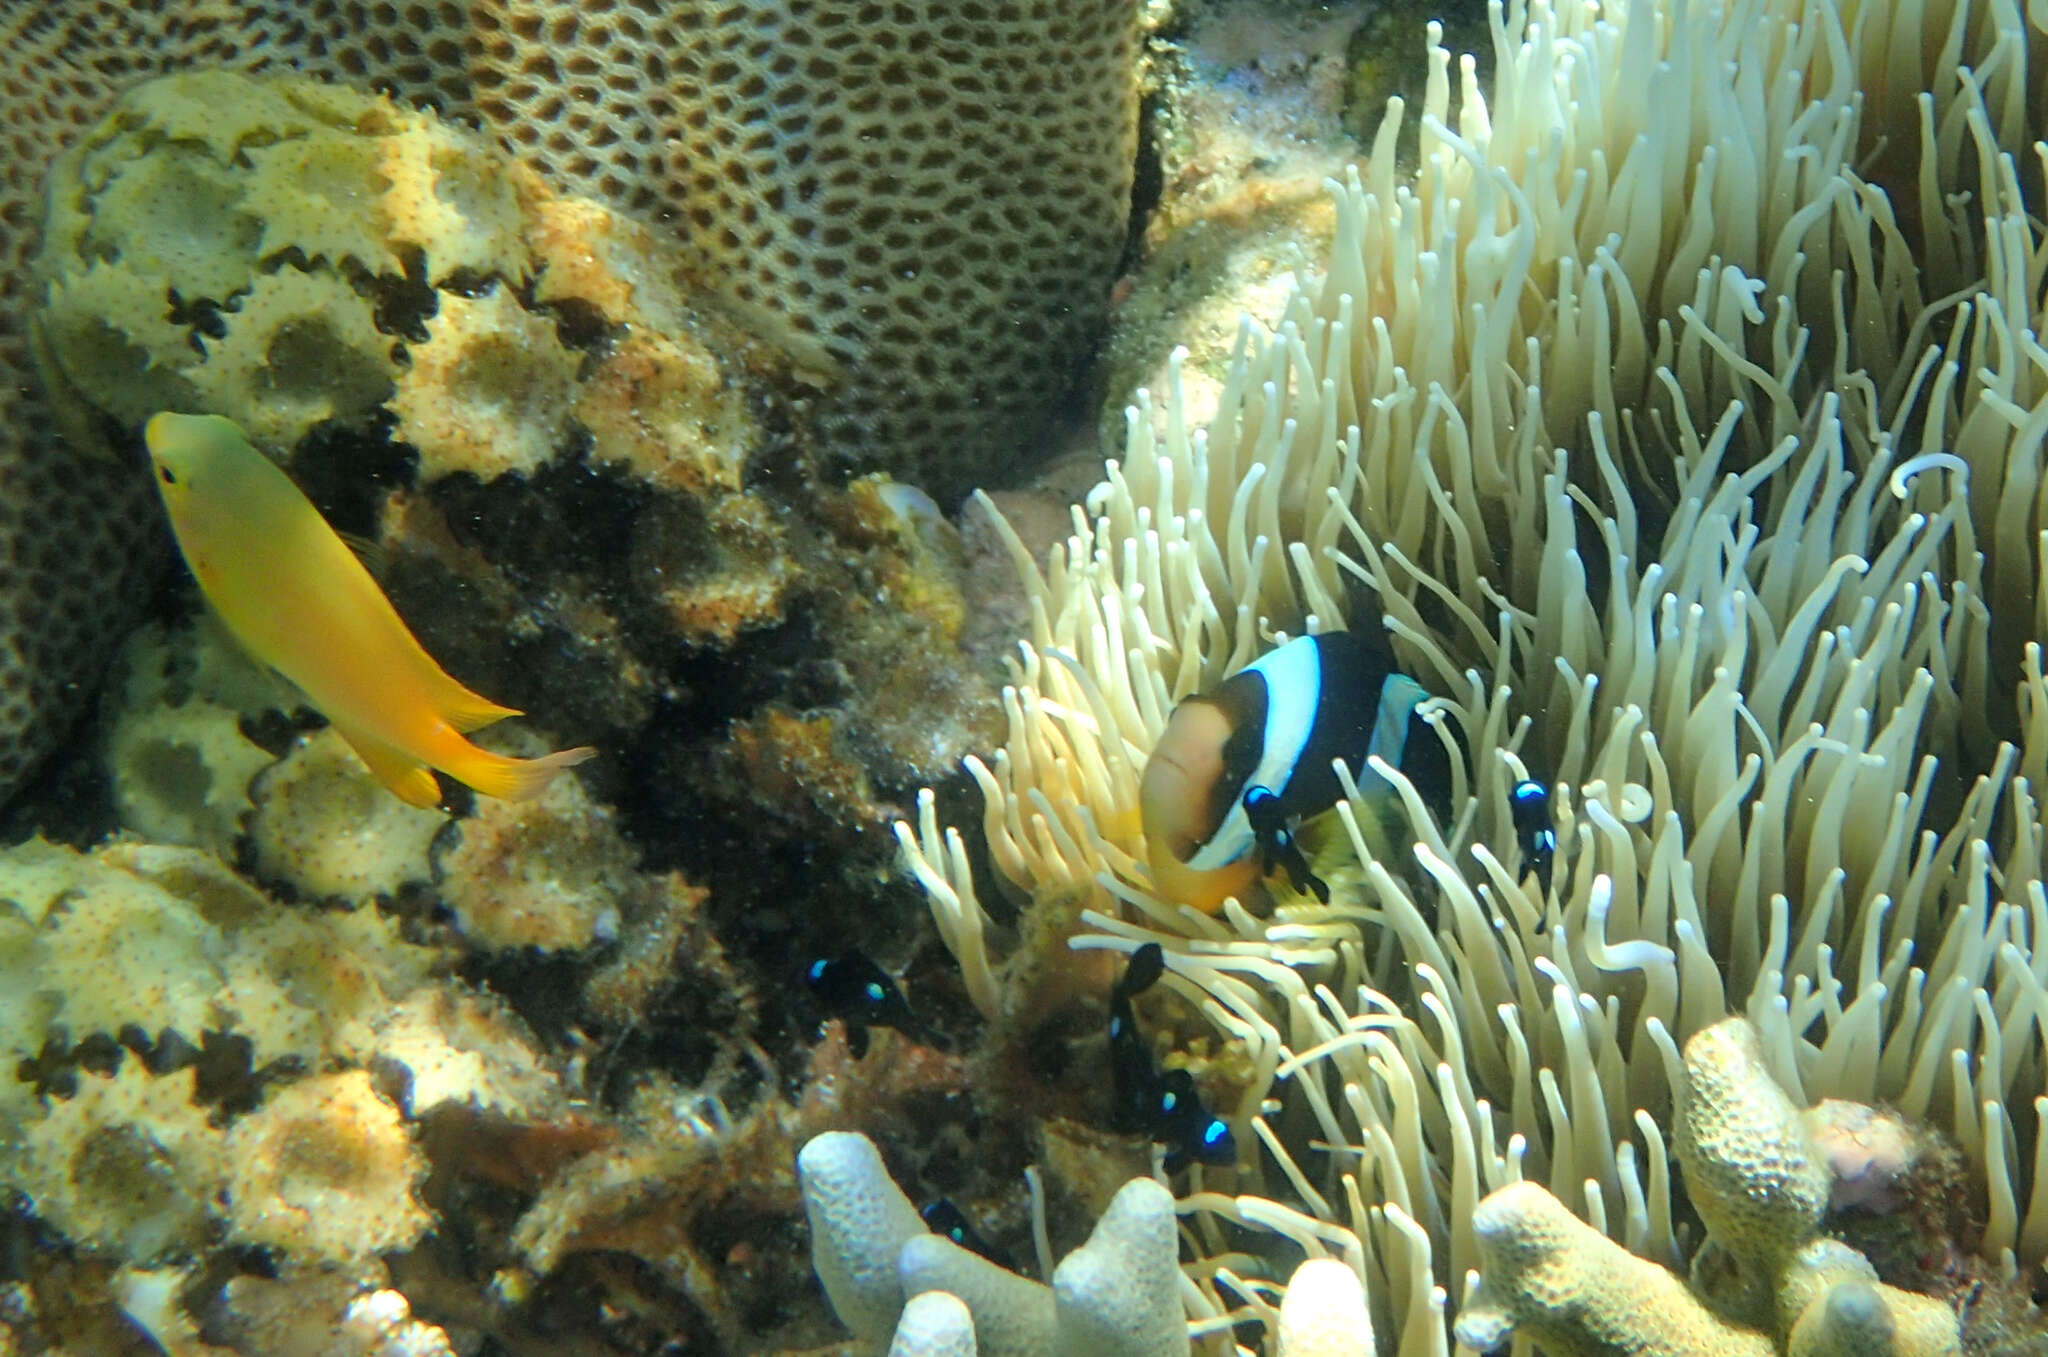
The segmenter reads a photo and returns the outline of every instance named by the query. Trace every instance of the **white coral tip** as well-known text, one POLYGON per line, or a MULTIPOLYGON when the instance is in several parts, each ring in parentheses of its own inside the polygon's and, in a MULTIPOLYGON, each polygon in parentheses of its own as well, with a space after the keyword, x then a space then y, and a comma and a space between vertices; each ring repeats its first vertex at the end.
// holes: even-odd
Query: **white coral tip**
POLYGON ((919 1294, 906 1303, 888 1351, 888 1357, 977 1357, 975 1333, 969 1308, 958 1298, 941 1290, 919 1294))
POLYGON ((896 1261, 905 1241, 928 1231, 911 1203, 891 1179, 874 1144, 858 1133, 829 1132, 809 1140, 798 1154, 799 1179, 812 1237, 813 1264, 836 1314, 858 1337, 878 1344, 892 1333, 903 1305, 903 1292, 897 1280, 896 1261))
POLYGON ((1182 1308, 1175 1203, 1170 1191, 1151 1178, 1136 1178, 1118 1191, 1085 1245, 1067 1257, 1053 1275, 1062 1353, 1079 1357, 1181 1357, 1191 1350, 1182 1308))
POLYGON ((1278 1357, 1370 1357, 1374 1350, 1371 1326, 1363 1285, 1353 1269, 1336 1258, 1310 1259, 1296 1268, 1280 1306, 1278 1329, 1278 1357))

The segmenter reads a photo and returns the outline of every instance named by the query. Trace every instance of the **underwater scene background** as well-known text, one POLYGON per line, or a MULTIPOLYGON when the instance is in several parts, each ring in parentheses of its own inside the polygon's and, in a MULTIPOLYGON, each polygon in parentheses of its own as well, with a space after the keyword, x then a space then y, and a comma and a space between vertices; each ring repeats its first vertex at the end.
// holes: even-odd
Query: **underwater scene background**
POLYGON ((0 2, 0 1354, 1200 1354, 1778 1357, 2048 1353, 2048 676, 2048 7, 2039 0, 1451 0, 20 0, 0 2))

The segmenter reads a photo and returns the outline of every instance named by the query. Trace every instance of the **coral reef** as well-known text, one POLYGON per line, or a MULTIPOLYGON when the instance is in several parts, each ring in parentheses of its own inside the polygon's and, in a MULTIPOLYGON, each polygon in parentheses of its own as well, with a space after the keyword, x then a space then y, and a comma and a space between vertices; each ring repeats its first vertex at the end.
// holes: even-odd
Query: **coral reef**
POLYGON ((562 440, 575 391, 578 357, 558 341, 552 321, 524 310, 502 286, 475 300, 453 295, 444 297, 427 323, 428 341, 409 348, 411 361, 390 404, 398 418, 397 435, 419 450, 421 476, 428 480, 463 471, 485 481, 510 472, 531 473, 550 458, 562 440))
POLYGON ((140 627, 129 639, 103 698, 102 726, 107 732, 106 758, 115 808, 123 824, 151 842, 204 848, 226 859, 253 805, 248 792, 255 775, 275 762, 273 753, 248 737, 243 722, 297 702, 280 681, 242 656, 218 627, 203 624, 174 632, 157 622, 140 627))
POLYGON ((1360 155, 1343 119, 1347 37, 1379 7, 1361 4, 1277 6, 1265 0, 1214 0, 1178 6, 1170 41, 1155 41, 1155 77, 1167 93, 1157 103, 1158 200, 1146 216, 1141 255, 1113 292, 1114 317, 1104 356, 1100 435, 1112 447, 1123 435, 1123 410, 1138 389, 1164 390, 1169 355, 1186 350, 1179 377, 1187 416, 1198 423, 1212 414, 1238 338, 1240 316, 1277 313, 1301 274, 1313 272, 1328 251, 1336 217, 1323 184, 1360 155))
POLYGON ((431 1223, 413 1194, 426 1166, 397 1110, 377 1095, 366 1072, 354 1070, 296 1081, 269 1094, 261 1108, 237 1121, 225 1144, 229 1168, 225 1198, 235 1240, 324 1259, 349 1260, 410 1247, 431 1223))
POLYGON ((390 794, 331 727, 299 738, 285 756, 264 768, 249 787, 254 809, 246 827, 255 871, 264 880, 286 884, 305 898, 367 903, 379 895, 394 896, 408 883, 430 879, 429 850, 449 819, 437 809, 411 806, 390 794))
MULTIPOLYGON (((12 380, 0 380, 0 479, 9 489, 0 499, 0 557, 9 563, 0 598, 0 771, 0 799, 9 794, 46 758, 89 706, 122 636, 134 622, 147 577, 163 552, 153 524, 156 507, 148 479, 108 454, 55 445, 47 427, 21 399, 12 380)), ((13 313, 0 322, 0 372, 5 372, 13 322, 13 313)))
POLYGON ((1312 1258, 1301 1264, 1290 1278, 1279 1311, 1274 1337, 1278 1357, 1370 1357, 1374 1351, 1373 1336, 1363 1286, 1354 1268, 1334 1258, 1312 1258))
MULTIPOLYGON (((96 324, 50 330, 80 371, 122 364, 137 381, 101 389, 115 403, 193 406, 260 390, 271 438, 374 403, 391 377, 389 345, 375 341, 349 288, 275 272, 252 286, 232 256, 284 248, 278 229, 234 207, 239 190, 219 173, 218 153, 252 128, 299 125, 286 143, 252 148, 276 186, 262 204, 298 220, 306 263, 353 260, 379 275, 416 250, 430 282, 517 272, 512 175, 482 167, 468 133, 430 119, 382 145, 333 135, 335 114, 274 106, 257 119, 205 91, 229 69, 375 86, 491 128, 562 185, 636 212, 686 219, 700 277, 813 363, 843 369, 824 415, 845 455, 956 491, 1029 449, 1073 360, 1096 335, 1129 212, 1137 101, 1135 0, 1066 0, 978 18, 999 28, 968 34, 947 4, 901 6, 849 28, 854 47, 780 18, 768 3, 642 20, 556 0, 317 9, 277 0, 158 0, 126 6, 96 0, 47 15, 30 6, 0 14, 0 49, 11 57, 0 95, 11 133, 0 159, 0 353, 9 484, 46 488, 1 508, 14 559, 38 563, 0 601, 15 654, 5 671, 7 788, 44 756, 83 703, 132 616, 150 507, 139 477, 79 478, 106 454, 98 432, 67 419, 75 446, 52 443, 39 397, 29 393, 31 276, 43 174, 140 74, 189 71, 190 92, 170 113, 210 124, 211 158, 192 147, 162 155, 124 191, 139 231, 128 258, 65 280, 64 295, 118 314, 135 345, 101 348, 96 324), (180 376, 192 356, 174 345, 192 326, 141 280, 172 277, 210 335, 198 390, 180 376), (899 52, 935 40, 948 45, 945 63, 906 62, 899 52), (294 360, 343 358, 301 390, 294 360), (916 151, 916 174, 900 175, 877 143, 916 151), (362 207, 377 199, 395 220, 386 231, 366 230, 362 207), (247 287, 237 315, 197 305, 247 287), (754 116, 780 126, 769 141, 737 133, 754 116), (1010 76, 1056 65, 1062 80, 1010 76)), ((662 356, 663 381, 686 385, 686 363, 662 356)))
MULTIPOLYGON (((388 588, 439 659, 609 755, 540 802, 391 817, 294 701, 174 625, 138 639, 103 710, 111 803, 0 855, 0 1175, 11 1189, 0 1348, 32 1352, 707 1352, 823 1350, 837 1338, 807 1248, 870 1350, 1449 1354, 1457 1335, 1566 1352, 2032 1352, 2043 1330, 2027 1293, 2048 1248, 2039 1166, 2048 1009, 2035 973, 2048 749, 2039 593, 2040 229, 2040 16, 1978 3, 1508 4, 1486 30, 1495 74, 1433 42, 1359 168, 1315 198, 1301 184, 1341 159, 1359 41, 1348 6, 1200 4, 1160 70, 1161 202, 1121 298, 1117 383, 1144 382, 1102 481, 1046 530, 956 529, 926 492, 1032 437, 1053 382, 1041 339, 1081 348, 1124 226, 1130 79, 1136 4, 892 5, 828 51, 765 0, 660 15, 610 3, 92 4, 34 23, 0 14, 1 88, 91 170, 53 222, 44 360, 56 374, 126 374, 64 424, 82 447, 144 396, 244 401, 323 511, 379 544, 388 588), (1300 631, 1382 627, 1465 761, 1447 786, 1355 794, 1300 830, 1328 903, 1271 885, 1199 917, 1150 879, 1134 784, 1172 705, 1300 631), (962 127, 924 139, 950 218, 907 216, 877 168, 964 92, 902 111, 932 76, 888 42, 965 23, 975 56, 1011 23, 1075 40, 1065 87, 1025 59, 948 69, 1038 98, 1096 174, 1081 195, 973 179, 1033 140, 985 156, 962 127), (1170 1176, 1110 1120, 1102 998, 1125 955, 1155 941, 1167 972, 1136 1010, 1151 1055, 1233 1124, 1243 1160, 1170 1176), (925 1028, 878 1032, 863 1058, 803 1005, 801 966, 858 947, 903 984, 925 1028), (747 138, 799 113, 854 138, 818 198, 872 197, 845 231, 785 195, 789 145, 747 138), (1025 302, 984 292, 1065 213, 1099 233, 1025 302), (1524 873, 1508 790, 1529 777, 1552 792, 1555 879, 1524 873), (1003 306, 1025 340, 963 379, 947 317, 1003 306), (1014 1270, 913 1225, 906 1193, 954 1201, 1014 1270), (895 1225, 842 1227, 808 1160, 850 1132, 846 1193, 895 1225), (884 828, 930 782, 902 836, 951 965, 887 870, 884 828), (879 430, 903 448, 902 479, 819 475, 879 430), (631 219, 710 172, 701 218, 631 219), (867 284, 840 331, 807 334, 800 318, 867 284), (1001 751, 945 782, 961 751, 1002 735, 1001 751), (111 91, 167 64, 196 72, 180 83, 111 91)), ((0 264, 22 255, 13 196, 0 203, 0 264)))
POLYGON ((135 1044, 171 1060, 182 1049, 188 1065, 207 1035, 228 1034, 243 1049, 248 1075, 341 1053, 377 1022, 384 1000, 424 981, 425 963, 374 918, 336 915, 316 920, 277 915, 259 894, 196 849, 115 845, 91 855, 34 840, 5 854, 14 983, 38 998, 7 1029, 8 1064, 44 1065, 40 1083, 67 1096, 37 1100, 35 1090, 13 1079, 6 1084, 8 1135, 26 1148, 8 1177, 55 1224, 118 1255, 146 1262, 199 1244, 231 1162, 220 1132, 197 1102, 196 1068, 151 1070, 120 1043, 135 1044), (112 1068, 75 1070, 97 1043, 112 1068))
POLYGON ((78 423, 80 404, 132 427, 162 408, 227 414, 267 448, 288 450, 321 421, 358 422, 388 396, 397 367, 392 339, 378 331, 374 301, 355 281, 402 273, 381 188, 385 145, 424 135, 425 117, 337 87, 294 81, 257 82, 225 71, 194 71, 138 85, 52 167, 35 274, 48 299, 37 320, 50 361, 43 372, 61 411, 78 423))

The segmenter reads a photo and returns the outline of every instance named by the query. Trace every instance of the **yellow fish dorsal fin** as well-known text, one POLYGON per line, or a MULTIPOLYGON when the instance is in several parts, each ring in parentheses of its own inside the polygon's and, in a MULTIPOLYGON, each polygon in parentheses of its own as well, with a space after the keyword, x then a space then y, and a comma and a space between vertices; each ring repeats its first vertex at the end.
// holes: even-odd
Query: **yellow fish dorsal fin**
POLYGON ((438 782, 427 765, 414 759, 388 744, 337 724, 335 728, 381 784, 407 803, 420 808, 432 808, 439 804, 441 793, 438 782))
POLYGON ((466 734, 506 718, 521 715, 521 710, 497 704, 465 687, 437 667, 426 677, 432 705, 457 732, 466 734))

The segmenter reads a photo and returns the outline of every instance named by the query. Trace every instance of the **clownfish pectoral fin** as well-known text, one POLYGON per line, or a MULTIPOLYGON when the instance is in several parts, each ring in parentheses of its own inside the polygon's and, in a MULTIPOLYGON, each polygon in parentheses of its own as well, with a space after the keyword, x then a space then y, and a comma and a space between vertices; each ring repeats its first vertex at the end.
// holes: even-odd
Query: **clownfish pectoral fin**
POLYGON ((428 766, 386 743, 337 725, 336 729, 380 782, 401 799, 414 806, 422 808, 434 808, 441 799, 440 786, 428 766))
POLYGON ((595 748, 580 747, 559 751, 541 757, 522 759, 493 753, 465 741, 457 741, 460 747, 452 758, 437 764, 441 769, 482 794, 509 800, 521 800, 537 796, 563 770, 595 756, 595 748))

